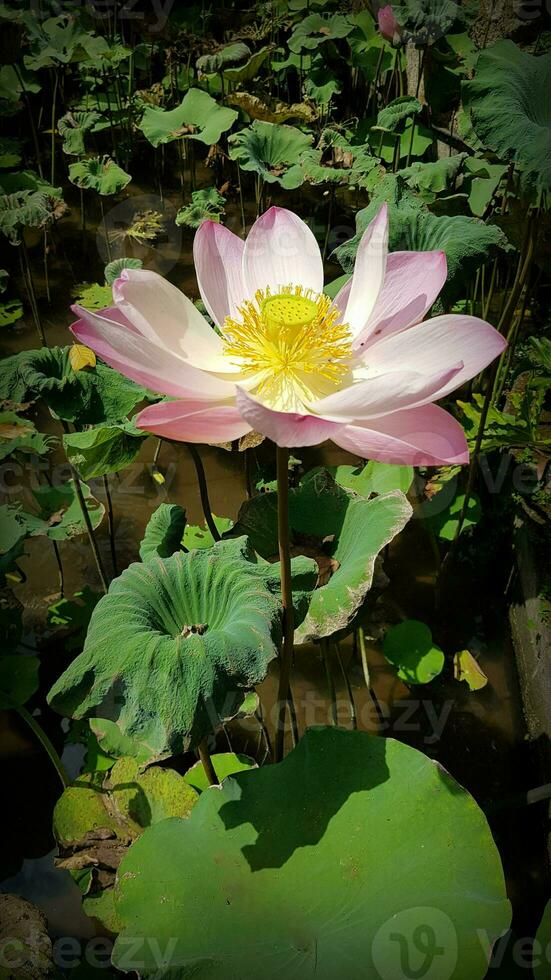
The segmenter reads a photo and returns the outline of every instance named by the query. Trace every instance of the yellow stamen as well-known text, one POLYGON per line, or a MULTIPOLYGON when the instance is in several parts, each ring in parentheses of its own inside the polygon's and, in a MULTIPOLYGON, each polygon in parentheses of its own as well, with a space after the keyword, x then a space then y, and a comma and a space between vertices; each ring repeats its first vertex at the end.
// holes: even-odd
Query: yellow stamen
POLYGON ((324 294, 318 295, 299 286, 286 286, 277 295, 271 295, 269 289, 257 291, 254 301, 247 301, 238 309, 242 320, 227 318, 225 324, 225 354, 233 359, 248 376, 259 376, 256 391, 271 402, 289 403, 293 398, 308 399, 321 396, 327 389, 339 384, 347 371, 352 352, 349 326, 339 322, 340 313, 333 305, 332 300, 324 294))

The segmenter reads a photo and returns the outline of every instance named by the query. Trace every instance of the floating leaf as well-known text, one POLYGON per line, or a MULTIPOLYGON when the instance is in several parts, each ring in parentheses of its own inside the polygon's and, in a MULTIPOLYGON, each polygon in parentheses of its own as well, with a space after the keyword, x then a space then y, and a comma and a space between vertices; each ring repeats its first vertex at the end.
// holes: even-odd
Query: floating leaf
POLYGON ((343 465, 332 467, 327 467, 327 470, 341 487, 351 490, 361 496, 368 497, 375 493, 380 494, 398 490, 406 494, 410 488, 414 477, 414 471, 413 467, 370 461, 364 466, 351 466, 343 465))
POLYGON ((230 137, 228 141, 230 158, 236 161, 242 170, 255 172, 269 183, 278 183, 286 189, 298 188, 303 182, 303 174, 299 164, 302 153, 312 145, 313 138, 294 127, 274 124, 256 120, 253 124, 230 137))
MULTIPOLYGON (((189 550, 211 548, 215 542, 210 531, 205 523, 203 526, 193 525, 187 525, 185 529, 182 542, 184 547, 189 550)), ((229 518, 212 515, 214 523, 221 537, 234 527, 234 522, 229 518)))
POLYGON ((215 187, 211 187, 197 191, 192 191, 192 199, 191 203, 179 209, 175 219, 177 225, 184 225, 194 228, 198 228, 204 220, 209 220, 220 221, 220 217, 224 210, 226 199, 217 191, 215 187))
MULTIPOLYGON (((256 763, 254 759, 246 755, 230 753, 214 753, 211 758, 219 783, 222 783, 223 779, 236 773, 256 768, 256 763)), ((203 766, 199 761, 188 770, 184 776, 185 781, 198 793, 205 791, 209 785, 203 766)))
MULTIPOLYGON (((316 558, 320 571, 320 585, 313 594, 306 619, 302 625, 297 624, 295 640, 299 642, 329 636, 349 626, 371 588, 376 557, 405 525, 411 515, 411 507, 403 494, 397 491, 368 500, 340 487, 326 470, 315 470, 304 477, 298 487, 289 491, 289 516, 294 553, 302 552, 316 558)), ((242 505, 233 534, 247 534, 257 552, 265 558, 277 556, 277 493, 273 491, 256 495, 242 505)))
POLYGON ((179 107, 171 110, 165 110, 150 106, 145 108, 139 127, 150 143, 155 147, 182 138, 190 138, 198 140, 209 145, 216 144, 223 133, 230 129, 239 114, 235 110, 221 106, 207 93, 199 89, 189 89, 179 107))
MULTIPOLYGON (((38 511, 37 515, 27 512, 21 512, 19 518, 29 536, 45 536, 52 540, 59 541, 66 540, 86 532, 87 528, 77 495, 74 481, 71 480, 64 484, 56 486, 42 486, 35 488, 32 492, 38 511)), ((102 521, 105 510, 103 504, 93 497, 89 487, 85 484, 81 484, 87 511, 93 528, 97 528, 102 521)))
POLYGON ((137 429, 131 420, 119 423, 107 425, 100 424, 81 431, 63 434, 63 444, 68 460, 77 470, 82 479, 87 480, 118 472, 128 466, 137 458, 147 434, 143 430, 137 429))
POLYGON ((186 512, 180 505, 162 503, 156 509, 148 521, 140 547, 139 553, 142 561, 147 561, 154 557, 167 558, 181 549, 182 540, 186 523, 186 512))
POLYGON ((96 357, 94 351, 88 347, 82 344, 74 343, 69 349, 69 361, 73 371, 77 372, 88 367, 95 367, 96 363, 96 357))
POLYGON ((81 776, 63 792, 54 809, 53 828, 59 850, 55 865, 79 877, 88 872, 83 903, 84 913, 100 922, 104 930, 116 933, 120 928, 114 904, 113 887, 118 866, 130 842, 138 837, 145 828, 172 817, 187 818, 198 798, 197 794, 175 770, 152 767, 141 773, 137 760, 124 757, 117 760, 106 775, 102 772, 81 776))
POLYGON ((108 156, 94 156, 69 165, 69 180, 78 187, 82 189, 91 189, 95 191, 101 196, 108 196, 118 193, 128 185, 132 178, 108 156))
POLYGON ((126 854, 119 870, 117 910, 124 926, 113 950, 113 965, 126 970, 129 942, 140 942, 141 976, 159 975, 159 949, 167 950, 161 972, 179 980, 225 980, 255 976, 271 980, 287 975, 324 978, 404 977, 404 950, 412 953, 411 969, 422 967, 425 977, 482 980, 488 969, 488 949, 479 942, 481 928, 490 947, 509 926, 511 915, 500 858, 485 817, 471 796, 437 763, 397 740, 334 728, 311 728, 282 763, 240 773, 225 780, 220 789, 203 792, 187 820, 168 820, 148 829, 126 854), (395 873, 398 853, 401 873, 395 873))
POLYGON ((39 665, 38 657, 19 654, 10 654, 0 657, 0 709, 4 710, 19 705, 24 705, 39 688, 39 679, 38 675, 39 665))
POLYGON ((443 652, 438 646, 433 643, 431 631, 427 625, 417 620, 406 620, 401 623, 388 629, 385 635, 383 645, 383 652, 387 660, 395 666, 399 677, 407 684, 427 684, 442 672, 445 660, 443 652))
MULTIPOLYGON (((75 719, 97 715, 117 723, 120 732, 148 745, 150 762, 195 746, 218 724, 218 720, 236 711, 243 700, 244 692, 263 680, 280 641, 282 611, 279 596, 278 567, 259 562, 245 538, 218 543, 211 549, 133 564, 111 583, 109 591, 94 610, 83 651, 53 686, 48 698, 55 710, 75 719)), ((314 562, 295 558, 297 618, 300 622, 315 581, 314 562)))
POLYGON ((480 53, 476 62, 474 78, 462 84, 463 105, 469 114, 476 135, 504 161, 514 161, 521 169, 521 175, 527 186, 540 191, 549 191, 551 187, 551 101, 546 97, 551 88, 551 53, 535 56, 520 49, 512 40, 504 39, 480 53))
POLYGON ((477 691, 482 689, 488 684, 488 678, 475 659, 469 650, 465 649, 455 654, 454 659, 454 676, 459 681, 464 681, 468 684, 470 691, 477 691))

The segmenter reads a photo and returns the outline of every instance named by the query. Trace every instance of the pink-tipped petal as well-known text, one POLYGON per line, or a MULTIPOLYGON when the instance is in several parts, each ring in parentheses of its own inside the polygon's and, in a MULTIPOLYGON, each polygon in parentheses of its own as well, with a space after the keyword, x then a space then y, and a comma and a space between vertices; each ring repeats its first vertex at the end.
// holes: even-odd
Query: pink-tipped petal
POLYGON ((232 397, 235 391, 235 386, 189 364, 182 358, 153 343, 142 335, 113 320, 75 305, 71 309, 80 318, 70 326, 78 340, 95 351, 107 364, 138 383, 156 392, 179 398, 194 397, 203 401, 220 400, 232 397))
POLYGON ((281 447, 313 446, 333 438, 335 434, 343 428, 342 423, 338 423, 312 415, 305 415, 275 411, 262 404, 237 386, 237 406, 242 416, 250 425, 254 429, 270 439, 281 447))
POLYGON ((440 371, 444 372, 462 360, 464 366, 434 394, 434 401, 443 397, 477 374, 502 353, 506 345, 505 339, 491 325, 476 317, 448 314, 433 318, 398 334, 393 334, 376 342, 367 348, 363 359, 365 375, 382 373, 388 370, 409 370, 433 376, 440 371))
POLYGON ((308 406, 317 414, 347 421, 372 419, 407 408, 413 408, 435 400, 439 392, 459 374, 463 367, 463 362, 461 361, 446 370, 430 375, 404 370, 392 371, 358 382, 340 390, 308 406))
POLYGON ((135 421, 137 426, 160 437, 186 442, 212 444, 230 442, 241 437, 250 431, 250 427, 240 414, 234 405, 210 405, 206 408, 204 402, 178 401, 164 402, 149 406, 140 412, 135 421))
POLYGON ((356 338, 354 344, 354 349, 359 352, 368 345, 385 336, 402 331, 415 324, 421 322, 434 303, 445 283, 447 276, 447 261, 444 251, 431 252, 389 252, 384 282, 372 312, 364 328, 356 338))
POLYGON ((269 288, 272 293, 277 293, 282 286, 299 285, 318 293, 323 290, 323 264, 319 246, 310 228, 294 213, 284 208, 272 207, 256 220, 246 240, 243 256, 243 275, 247 298, 253 298, 257 290, 269 288))
POLYGON ((384 204, 365 230, 358 247, 355 264, 343 320, 349 325, 353 338, 363 330, 376 304, 384 282, 388 251, 388 206, 384 204))
POLYGON ((221 371, 228 368, 223 357, 221 339, 207 322, 194 305, 179 289, 157 273, 142 269, 124 269, 112 288, 116 305, 127 319, 136 327, 145 338, 199 367, 221 371))
POLYGON ((227 228, 219 223, 211 221, 204 221, 196 232, 193 245, 193 254, 198 284, 202 300, 214 321, 222 330, 226 316, 235 316, 245 297, 242 269, 244 242, 227 228))
POLYGON ((356 456, 382 462, 417 466, 426 465, 433 466, 466 464, 470 458, 463 428, 451 415, 436 405, 427 405, 420 408, 402 411, 359 425, 347 425, 331 438, 336 444, 356 456))

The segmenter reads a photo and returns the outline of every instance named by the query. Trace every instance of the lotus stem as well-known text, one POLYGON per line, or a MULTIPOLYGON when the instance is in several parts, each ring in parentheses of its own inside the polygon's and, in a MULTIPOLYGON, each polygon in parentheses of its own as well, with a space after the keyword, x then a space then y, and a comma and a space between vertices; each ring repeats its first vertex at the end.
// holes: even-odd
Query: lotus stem
POLYGON ((216 541, 221 541, 221 536, 214 521, 210 505, 207 482, 203 465, 198 451, 193 444, 186 443, 188 449, 195 465, 201 501, 204 515, 207 526, 215 542, 216 541))
POLYGON ((361 657, 362 667, 367 690, 374 706, 380 723, 384 724, 386 720, 376 694, 372 686, 371 681, 365 641, 365 637, 363 632, 363 628, 360 627, 357 631, 361 657))
POLYGON ((349 678, 341 653, 339 643, 334 643, 337 660, 343 676, 350 704, 350 708, 351 722, 353 730, 357 730, 357 719, 354 699, 352 689, 349 678))
POLYGON ((338 726, 338 716, 336 700, 336 692, 334 680, 331 668, 329 648, 329 644, 327 639, 323 638, 320 643, 324 664, 328 691, 329 695, 331 712, 331 721, 334 726, 338 726))
POLYGON ((205 738, 199 743, 197 751, 207 779, 210 785, 218 785, 219 781, 208 749, 207 738, 205 738))
POLYGON ((47 347, 48 345, 43 326, 40 319, 32 275, 26 246, 22 235, 19 253, 21 270, 32 314, 36 329, 43 347, 47 347))
POLYGON ((59 580, 59 590, 61 597, 64 597, 64 571, 62 563, 61 558, 60 552, 58 544, 55 540, 52 540, 52 543, 55 557, 58 568, 59 580))
POLYGON ((108 231, 106 223, 105 215, 102 197, 99 197, 100 202, 100 206, 102 222, 105 237, 108 262, 110 263, 112 260, 112 258, 108 231))
POLYGON ((283 607, 283 642, 280 660, 280 669, 277 704, 275 743, 274 757, 277 763, 283 758, 285 730, 285 718, 289 695, 290 675, 293 654, 294 636, 289 529, 288 496, 288 472, 289 450, 278 446, 276 450, 277 474, 278 543, 279 549, 282 603, 283 607))
MULTIPOLYGON (((59 755, 52 743, 44 731, 42 727, 24 706, 16 703, 12 702, 11 706, 27 724, 37 739, 48 756, 58 775, 64 790, 70 785, 71 781, 67 773, 59 755)), ((4 694, 4 699, 11 700, 8 695, 4 694)))
POLYGON ((118 565, 116 551, 114 517, 114 512, 108 476, 104 474, 103 478, 103 482, 107 506, 109 535, 111 556, 114 575, 116 577, 118 574, 118 565))
POLYGON ((51 113, 51 184, 54 185, 55 179, 55 135, 56 113, 56 102, 59 79, 57 70, 54 70, 54 78, 51 113))
POLYGON ((37 168, 40 177, 43 178, 43 173, 41 156, 37 133, 28 92, 27 92, 21 72, 15 61, 12 66, 22 91, 27 109, 36 160, 37 168))

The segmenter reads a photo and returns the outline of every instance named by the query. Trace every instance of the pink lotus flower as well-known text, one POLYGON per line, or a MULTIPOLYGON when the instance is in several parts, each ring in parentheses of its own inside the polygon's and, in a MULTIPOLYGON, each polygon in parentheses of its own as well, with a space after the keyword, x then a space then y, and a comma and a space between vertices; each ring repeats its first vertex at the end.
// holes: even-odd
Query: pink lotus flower
POLYGON ((329 439, 357 456, 388 462, 433 465, 468 462, 466 438, 459 423, 435 403, 486 367, 506 347, 503 337, 486 322, 467 315, 442 315, 421 323, 447 279, 446 259, 443 252, 387 252, 387 209, 385 205, 365 231, 358 249, 354 274, 332 302, 323 292, 323 264, 319 248, 309 227, 294 213, 274 206, 256 221, 245 242, 219 223, 205 221, 195 235, 194 256, 199 287, 205 306, 222 333, 219 337, 186 295, 152 271, 126 269, 113 286, 114 307, 97 313, 74 306, 79 319, 72 327, 74 335, 111 366, 142 385, 176 399, 149 406, 138 415, 137 425, 161 437, 196 443, 219 443, 234 440, 255 429, 283 447, 311 446, 329 439))
POLYGON ((378 23, 380 32, 384 38, 395 44, 399 44, 401 37, 401 27, 394 14, 393 8, 390 4, 378 10, 378 23))

